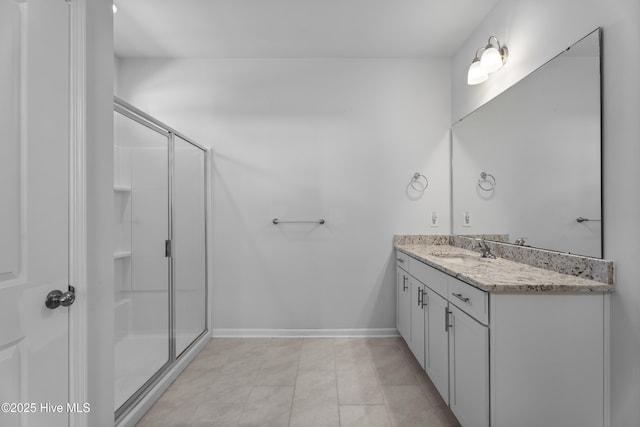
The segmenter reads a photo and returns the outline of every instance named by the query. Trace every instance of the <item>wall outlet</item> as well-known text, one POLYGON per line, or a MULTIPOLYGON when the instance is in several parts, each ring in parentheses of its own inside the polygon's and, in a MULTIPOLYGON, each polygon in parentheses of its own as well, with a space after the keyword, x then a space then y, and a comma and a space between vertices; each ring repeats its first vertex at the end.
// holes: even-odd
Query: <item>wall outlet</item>
POLYGON ((470 211, 466 211, 464 212, 463 221, 463 227, 471 227, 472 225, 472 223, 470 211))
POLYGON ((436 211, 432 211, 431 216, 430 226, 436 228, 434 227, 439 227, 439 219, 438 212, 436 211))

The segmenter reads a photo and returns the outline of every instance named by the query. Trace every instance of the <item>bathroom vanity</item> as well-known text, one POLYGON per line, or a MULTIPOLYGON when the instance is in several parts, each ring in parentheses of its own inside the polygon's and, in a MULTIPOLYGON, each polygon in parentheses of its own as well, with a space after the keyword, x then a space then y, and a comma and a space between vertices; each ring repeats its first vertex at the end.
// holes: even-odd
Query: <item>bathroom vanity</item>
POLYGON ((495 259, 483 258, 472 249, 475 240, 456 236, 396 236, 397 290, 397 327, 409 347, 463 427, 604 426, 608 415, 609 292, 613 292, 613 264, 608 261, 490 242, 491 250, 499 256, 495 259))

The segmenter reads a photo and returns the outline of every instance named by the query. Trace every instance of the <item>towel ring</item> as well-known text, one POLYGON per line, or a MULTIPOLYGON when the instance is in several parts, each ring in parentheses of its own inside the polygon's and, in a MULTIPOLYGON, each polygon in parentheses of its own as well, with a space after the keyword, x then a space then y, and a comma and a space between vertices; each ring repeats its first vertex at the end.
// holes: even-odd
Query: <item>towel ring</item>
POLYGON ((428 180, 425 175, 418 173, 420 172, 415 172, 411 180, 410 185, 414 190, 420 192, 424 192, 427 188, 429 184, 428 180), (421 182, 421 178, 425 179, 424 180, 424 184, 420 184, 422 188, 416 188, 415 184, 417 183, 415 182, 421 182))
POLYGON ((481 190, 488 192, 494 190, 496 185, 496 180, 494 176, 485 172, 481 172, 480 177, 478 181, 478 186, 479 186, 481 190))

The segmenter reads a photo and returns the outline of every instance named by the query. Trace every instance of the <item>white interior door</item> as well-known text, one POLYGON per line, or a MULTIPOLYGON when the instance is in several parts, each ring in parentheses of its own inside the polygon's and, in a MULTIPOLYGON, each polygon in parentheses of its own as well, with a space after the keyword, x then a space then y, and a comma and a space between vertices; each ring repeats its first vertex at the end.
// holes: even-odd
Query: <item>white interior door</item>
POLYGON ((53 309, 45 307, 45 297, 52 290, 68 291, 68 283, 69 132, 69 5, 63 0, 0 0, 0 141, 0 405, 0 426, 67 426, 69 417, 68 396, 68 308, 63 306, 53 309))

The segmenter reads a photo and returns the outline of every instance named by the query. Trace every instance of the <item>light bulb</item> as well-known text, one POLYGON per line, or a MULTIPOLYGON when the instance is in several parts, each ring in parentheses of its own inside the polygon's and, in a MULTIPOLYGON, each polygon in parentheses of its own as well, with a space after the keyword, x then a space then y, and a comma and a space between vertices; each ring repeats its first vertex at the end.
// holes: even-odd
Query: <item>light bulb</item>
POLYGON ((476 57, 473 61, 469 68, 468 73, 467 81, 468 85, 476 85, 482 83, 488 79, 488 75, 481 65, 481 61, 476 57))
POLYGON ((492 73, 502 68, 503 64, 501 55, 499 51, 494 47, 488 47, 483 53, 480 62, 483 69, 488 73, 492 73))

